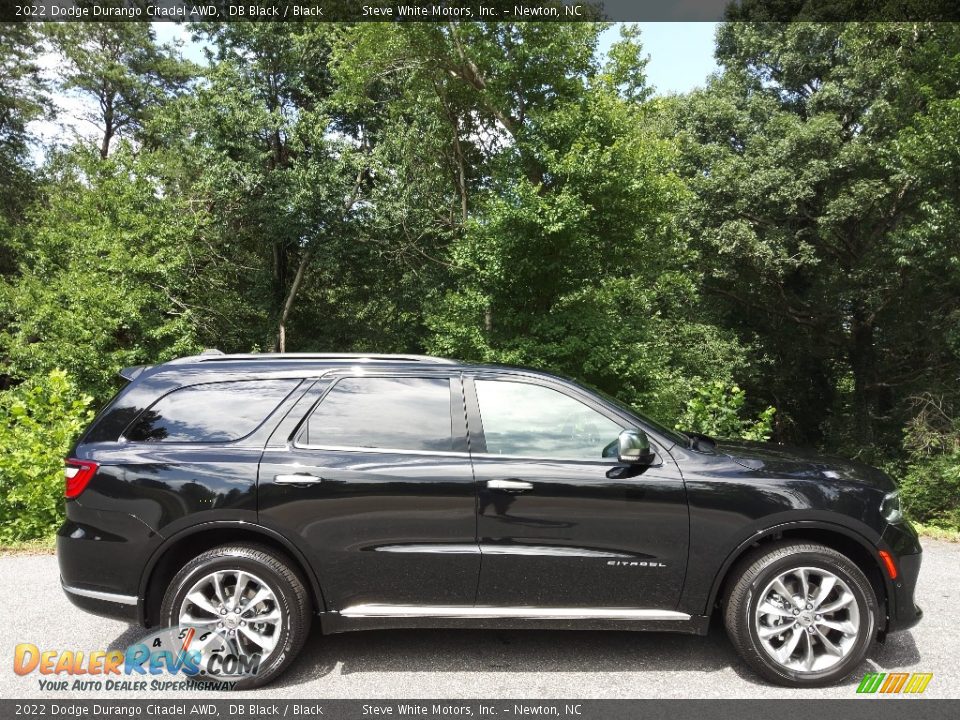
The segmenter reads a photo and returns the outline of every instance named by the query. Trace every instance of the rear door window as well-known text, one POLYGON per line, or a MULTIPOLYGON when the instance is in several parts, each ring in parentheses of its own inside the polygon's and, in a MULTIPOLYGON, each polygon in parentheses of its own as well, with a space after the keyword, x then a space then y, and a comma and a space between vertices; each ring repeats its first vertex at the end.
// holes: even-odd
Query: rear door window
POLYGON ((128 440, 140 442, 225 442, 239 439, 253 432, 280 403, 299 383, 299 379, 279 379, 226 382, 189 386, 167 394, 142 413, 125 435, 128 440))
POLYGON ((389 449, 429 452, 451 451, 453 447, 450 380, 446 378, 418 377, 351 377, 341 379, 326 395, 309 418, 298 442, 310 446, 389 449))

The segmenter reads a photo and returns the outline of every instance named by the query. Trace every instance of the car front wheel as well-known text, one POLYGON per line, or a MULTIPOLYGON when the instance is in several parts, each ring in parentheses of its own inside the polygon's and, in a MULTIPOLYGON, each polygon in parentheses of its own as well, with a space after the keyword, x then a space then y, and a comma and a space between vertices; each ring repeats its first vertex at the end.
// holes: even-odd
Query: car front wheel
POLYGON ((796 687, 814 687, 835 683, 852 673, 865 658, 876 632, 878 609, 873 588, 861 569, 843 554, 820 544, 788 541, 747 556, 733 572, 734 583, 727 595, 724 616, 728 635, 741 656, 763 677, 778 684, 796 687))

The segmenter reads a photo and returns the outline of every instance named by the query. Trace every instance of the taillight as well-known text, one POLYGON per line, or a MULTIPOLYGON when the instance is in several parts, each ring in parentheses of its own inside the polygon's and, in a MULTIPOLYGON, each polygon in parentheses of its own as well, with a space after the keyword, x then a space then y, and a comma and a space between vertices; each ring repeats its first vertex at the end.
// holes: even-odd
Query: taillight
POLYGON ((65 477, 65 498, 70 499, 75 498, 81 494, 96 473, 98 468, 98 464, 93 462, 71 459, 67 459, 65 463, 64 473, 65 477))

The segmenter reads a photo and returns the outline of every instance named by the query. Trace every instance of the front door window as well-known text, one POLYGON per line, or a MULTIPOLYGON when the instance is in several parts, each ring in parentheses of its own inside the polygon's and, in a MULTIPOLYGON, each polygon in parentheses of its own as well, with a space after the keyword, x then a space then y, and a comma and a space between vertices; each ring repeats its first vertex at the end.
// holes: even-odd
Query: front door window
POLYGON ((617 438, 623 427, 579 401, 551 388, 522 382, 491 380, 477 380, 475 384, 486 445, 487 454, 549 459, 598 460, 615 455, 617 438))

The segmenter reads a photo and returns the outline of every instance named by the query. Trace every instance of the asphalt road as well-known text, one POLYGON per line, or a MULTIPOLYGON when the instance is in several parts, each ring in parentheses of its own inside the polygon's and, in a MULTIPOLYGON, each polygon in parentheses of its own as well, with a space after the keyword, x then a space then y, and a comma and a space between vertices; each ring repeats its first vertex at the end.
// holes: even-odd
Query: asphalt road
MULTIPOLYGON (((955 654, 960 645, 960 545, 927 539, 917 598, 925 612, 925 620, 915 629, 891 636, 884 645, 875 644, 863 666, 842 685, 816 691, 796 691, 769 685, 755 676, 734 653, 720 627, 714 627, 707 638, 660 633, 521 631, 377 631, 324 637, 316 631, 302 655, 285 675, 263 690, 244 692, 244 699, 267 698, 675 698, 853 697, 860 677, 871 671, 934 672, 925 697, 960 697, 960 672, 955 654)), ((40 692, 37 673, 21 677, 12 672, 15 644, 28 641, 45 650, 123 648, 142 637, 141 629, 84 613, 72 606, 60 591, 56 561, 53 555, 0 556, 0 585, 4 598, 0 631, 0 698, 60 698, 92 696, 67 692, 40 692)), ((155 697, 147 693, 110 693, 112 697, 155 697)), ((198 696, 213 697, 218 695, 196 692, 198 696)))

